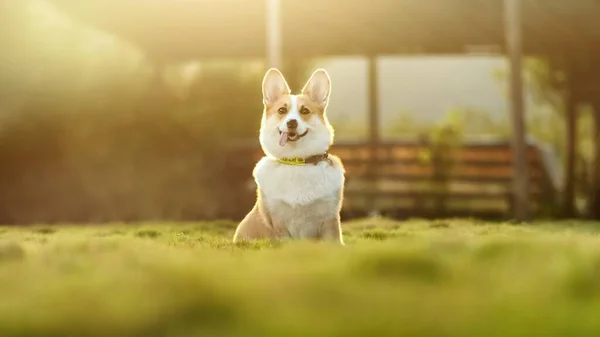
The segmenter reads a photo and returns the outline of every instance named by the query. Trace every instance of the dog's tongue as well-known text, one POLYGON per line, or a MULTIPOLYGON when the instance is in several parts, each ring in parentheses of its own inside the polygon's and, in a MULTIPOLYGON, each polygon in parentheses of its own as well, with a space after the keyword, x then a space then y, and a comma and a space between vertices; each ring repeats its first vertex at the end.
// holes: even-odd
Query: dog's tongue
POLYGON ((288 139, 288 133, 286 132, 282 132, 280 136, 279 143, 279 145, 283 147, 287 143, 288 139))

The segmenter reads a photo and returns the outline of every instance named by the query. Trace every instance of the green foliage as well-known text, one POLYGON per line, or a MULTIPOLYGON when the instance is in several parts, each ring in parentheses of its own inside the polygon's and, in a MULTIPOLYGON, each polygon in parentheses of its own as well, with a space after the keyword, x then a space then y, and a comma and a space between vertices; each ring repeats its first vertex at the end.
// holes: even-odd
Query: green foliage
POLYGON ((211 61, 180 63, 156 62, 148 58, 126 42, 78 22, 72 21, 43 0, 10 1, 2 10, 0 42, 4 52, 0 56, 0 112, 3 116, 0 132, 0 223, 51 221, 90 221, 238 217, 251 206, 253 192, 246 188, 254 162, 223 156, 234 139, 255 139, 262 109, 260 84, 264 70, 262 61, 235 62, 231 61, 211 61))
POLYGON ((537 223, 526 226, 486 223, 460 219, 431 222, 420 220, 397 222, 387 219, 365 219, 343 224, 347 246, 312 242, 277 242, 231 243, 235 222, 112 224, 85 227, 53 226, 52 236, 40 233, 49 226, 6 228, 0 235, 0 330, 1 336, 109 336, 120 337, 151 336, 362 336, 372 334, 380 336, 566 336, 595 336, 599 328, 600 292, 597 281, 600 263, 599 224, 579 222, 557 223, 537 223))
MULTIPOLYGON (((526 111, 529 115, 527 121, 529 133, 533 135, 539 140, 550 144, 563 161, 566 157, 566 137, 565 120, 566 108, 564 98, 564 91, 567 78, 564 72, 547 60, 533 57, 525 60, 524 71, 525 87, 536 103, 546 109, 540 113, 526 111)), ((578 107, 576 120, 577 128, 575 151, 575 167, 576 173, 574 179, 575 189, 581 199, 587 198, 590 181, 590 170, 593 160, 595 143, 593 127, 594 123, 594 117, 592 109, 588 106, 578 107)), ((499 80, 506 81, 506 75, 503 71, 496 74, 499 80)))
MULTIPOLYGON (((381 131, 382 135, 386 137, 405 136, 417 136, 422 133, 426 131, 427 126, 419 124, 416 119, 416 116, 409 112, 403 111, 399 112, 394 122, 386 123, 383 127, 381 131)), ((335 127, 338 129, 342 127, 335 127)))
POLYGON ((421 140, 425 148, 421 152, 420 157, 423 164, 431 166, 432 170, 432 177, 430 190, 439 194, 435 201, 438 212, 443 211, 450 183, 452 179, 453 170, 459 163, 459 157, 463 142, 462 136, 464 132, 462 128, 464 121, 459 111, 457 110, 448 113, 445 120, 435 125, 430 132, 422 135, 421 140))
MULTIPOLYGON (((526 57, 524 64, 524 85, 529 95, 534 99, 537 104, 549 106, 554 109, 559 113, 565 113, 561 110, 563 107, 563 98, 561 90, 565 83, 565 74, 561 71, 553 67, 548 60, 535 57, 526 57)), ((506 70, 502 69, 496 71, 492 76, 501 83, 507 83, 508 75, 506 70)))
POLYGON ((464 133, 461 127, 460 115, 450 113, 448 123, 433 132, 432 143, 430 143, 431 158, 431 162, 433 169, 433 190, 439 193, 436 199, 436 207, 440 213, 438 214, 444 214, 447 200, 449 196, 450 185, 455 168, 460 164, 460 154, 462 150, 463 138, 464 133))
POLYGON ((450 125, 455 128, 459 129, 463 137, 493 136, 508 137, 509 133, 509 125, 505 120, 501 119, 496 120, 488 112, 472 108, 467 106, 463 107, 456 107, 447 111, 445 115, 436 123, 418 123, 415 116, 409 112, 403 112, 399 113, 395 121, 385 125, 382 132, 385 137, 410 136, 417 136, 430 133, 441 127, 440 124, 445 125, 450 125))

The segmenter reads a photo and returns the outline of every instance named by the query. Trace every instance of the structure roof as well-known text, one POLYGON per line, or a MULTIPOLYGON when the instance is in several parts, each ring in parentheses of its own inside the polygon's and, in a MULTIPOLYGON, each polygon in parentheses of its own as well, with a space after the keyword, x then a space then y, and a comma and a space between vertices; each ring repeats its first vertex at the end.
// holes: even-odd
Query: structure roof
MULTIPOLYGON (((283 48, 284 56, 336 56, 365 54, 440 53, 462 53, 468 45, 503 45, 503 0, 281 0, 283 48)), ((71 17, 84 21, 127 40, 140 48, 150 56, 157 59, 174 60, 220 57, 262 57, 265 53, 265 0, 50 0, 71 17)), ((600 48, 600 0, 523 0, 524 50, 529 53, 550 53, 567 50, 573 46, 583 46, 587 48, 600 48)))

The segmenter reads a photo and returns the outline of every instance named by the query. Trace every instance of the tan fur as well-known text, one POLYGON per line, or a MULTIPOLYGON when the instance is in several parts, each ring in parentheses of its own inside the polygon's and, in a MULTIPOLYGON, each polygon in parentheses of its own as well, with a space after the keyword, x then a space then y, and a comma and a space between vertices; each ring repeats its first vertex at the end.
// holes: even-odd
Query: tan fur
MULTIPOLYGON (((302 94, 297 95, 299 109, 305 108, 309 110, 311 114, 301 114, 301 118, 305 121, 308 121, 313 114, 316 114, 323 122, 325 118, 324 114, 324 110, 316 104, 311 101, 306 95, 302 94)), ((291 95, 286 94, 281 97, 278 101, 271 105, 265 107, 265 112, 268 117, 275 115, 279 120, 283 120, 286 116, 286 114, 279 114, 278 111, 280 107, 289 108, 291 105, 291 95)))
POLYGON ((326 117, 326 113, 331 87, 331 82, 325 70, 321 69, 313 73, 299 95, 292 95, 283 75, 277 69, 269 69, 263 80, 263 99, 264 107, 259 136, 260 143, 265 155, 255 166, 253 176, 257 186, 257 200, 253 208, 239 224, 233 238, 234 242, 241 240, 270 239, 306 239, 332 241, 343 244, 340 218, 343 196, 345 170, 340 159, 330 154, 329 159, 313 164, 299 166, 282 163, 280 158, 306 157, 325 154, 333 142, 334 132, 326 117), (302 138, 288 138, 287 142, 281 143, 280 138, 286 135, 290 127, 297 134, 303 134, 302 138), (291 120, 297 121, 297 126, 288 126, 291 120))

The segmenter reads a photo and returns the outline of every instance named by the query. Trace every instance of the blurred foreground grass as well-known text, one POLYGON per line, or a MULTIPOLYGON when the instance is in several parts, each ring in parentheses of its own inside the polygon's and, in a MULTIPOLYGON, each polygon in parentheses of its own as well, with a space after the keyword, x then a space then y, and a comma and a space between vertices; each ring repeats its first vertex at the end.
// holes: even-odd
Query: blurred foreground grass
POLYGON ((307 242, 283 243, 231 244, 230 240, 235 223, 104 225, 82 228, 66 226, 52 227, 0 228, 0 336, 146 336, 482 336, 598 336, 600 325, 600 239, 595 223, 542 223, 523 226, 484 223, 465 220, 396 222, 383 219, 368 219, 344 224, 347 247, 307 242))

